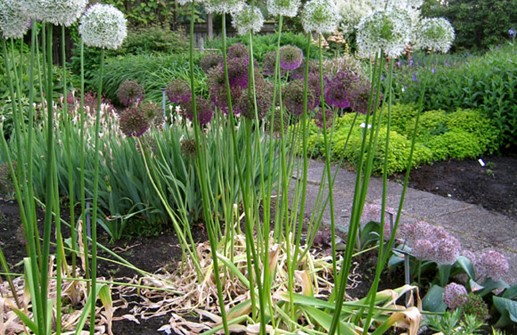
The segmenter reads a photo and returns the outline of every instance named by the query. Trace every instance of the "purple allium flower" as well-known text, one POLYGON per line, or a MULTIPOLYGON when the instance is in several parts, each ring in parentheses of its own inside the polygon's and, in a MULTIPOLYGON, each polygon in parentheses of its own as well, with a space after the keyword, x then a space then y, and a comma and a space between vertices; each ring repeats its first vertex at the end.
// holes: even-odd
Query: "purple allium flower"
POLYGON ((161 107, 156 103, 152 101, 146 101, 138 104, 138 108, 147 119, 150 125, 154 125, 158 126, 162 124, 163 122, 163 112, 161 107))
POLYGON ((460 255, 461 247, 459 240, 454 237, 441 227, 436 227, 422 221, 412 224, 402 224, 399 228, 398 234, 399 238, 405 239, 411 248, 415 257, 422 260, 427 260, 435 262, 439 264, 453 264, 459 255, 460 255))
POLYGON ((302 63, 304 59, 303 53, 301 49, 295 46, 291 45, 287 45, 281 47, 279 51, 280 53, 280 68, 290 71, 297 69, 302 63))
MULTIPOLYGON (((296 69, 291 72, 291 77, 293 80, 302 79, 305 77, 305 59, 300 66, 296 69)), ((317 74, 319 78, 319 66, 317 61, 311 60, 309 62, 309 77, 313 74, 317 74)))
POLYGON ((208 73, 209 70, 217 66, 223 62, 223 57, 221 54, 215 53, 208 53, 202 57, 200 61, 200 66, 205 73, 208 73))
MULTIPOLYGON (((262 65, 262 71, 264 75, 269 76, 274 76, 276 57, 276 52, 274 51, 270 51, 265 54, 263 58, 262 65)), ((286 70, 280 67, 280 75, 283 76, 288 72, 286 70)))
MULTIPOLYGON (((370 94, 371 86, 369 82, 365 80, 358 80, 353 82, 348 93, 349 98, 350 102, 350 106, 353 111, 363 114, 369 113, 368 106, 370 99, 370 94)), ((379 100, 380 101, 382 100, 382 96, 379 100)))
POLYGON ((131 80, 124 80, 120 85, 116 93, 119 100, 125 107, 127 107, 133 104, 136 104, 143 100, 144 96, 144 89, 137 81, 131 80))
MULTIPOLYGON (((211 103, 207 100, 201 97, 196 97, 196 108, 198 119, 200 126, 206 125, 212 120, 213 114, 213 109, 211 103)), ((190 102, 183 105, 182 112, 186 118, 190 120, 190 121, 194 121, 194 113, 192 107, 192 103, 190 102)))
MULTIPOLYGON (((283 97, 283 103, 289 113, 293 115, 299 116, 303 114, 304 102, 304 84, 303 80, 295 80, 288 83, 283 89, 282 95, 283 97)), ((308 112, 311 107, 309 106, 314 106, 315 99, 310 90, 308 90, 307 94, 308 108, 308 112)))
POLYGON ((498 280, 505 276, 508 272, 509 268, 509 264, 507 258, 502 254, 498 252, 493 250, 489 250, 479 255, 475 261, 476 274, 478 278, 490 278, 494 280, 498 280))
MULTIPOLYGON (((330 109, 325 109, 325 124, 327 129, 331 127, 333 122, 334 114, 334 112, 330 109)), ((322 128, 324 127, 323 116, 323 114, 321 108, 319 108, 314 117, 315 123, 317 127, 322 128)))
POLYGON ((170 101, 170 102, 178 104, 186 104, 190 101, 191 97, 191 91, 189 86, 186 81, 182 80, 174 79, 176 80, 171 81, 166 89, 166 94, 170 101))
POLYGON ((142 135, 146 132, 150 125, 149 121, 142 110, 140 110, 137 106, 133 106, 126 109, 120 114, 119 123, 121 131, 127 136, 132 137, 138 137, 142 135))
MULTIPOLYGON (((224 69, 222 64, 209 70, 207 75, 208 79, 208 83, 210 98, 214 105, 220 109, 224 113, 228 113, 227 91, 226 90, 224 69)), ((231 90, 231 95, 234 96, 238 91, 240 95, 240 89, 231 90)))
MULTIPOLYGON (((272 105, 273 91, 273 84, 268 82, 264 78, 257 74, 255 81, 255 92, 257 108, 256 111, 258 119, 260 120, 269 113, 272 105)), ((250 96, 247 89, 243 89, 235 104, 235 111, 238 111, 240 115, 251 119, 255 119, 255 110, 253 98, 253 95, 250 96)))
POLYGON ((249 62, 249 52, 247 48, 244 44, 240 43, 236 43, 228 47, 227 52, 227 57, 228 59, 233 58, 243 58, 248 60, 249 62))
POLYGON ((343 71, 340 71, 329 81, 325 87, 325 101, 332 107, 344 109, 350 107, 351 105, 349 98, 349 92, 351 89, 352 83, 357 80, 357 77, 351 73, 343 71))
POLYGON ((238 88, 247 88, 248 84, 249 76, 249 60, 246 58, 240 57, 242 58, 228 58, 228 73, 230 86, 233 88, 237 87, 238 88))
POLYGON ((450 310, 454 310, 458 308, 467 303, 468 299, 468 293, 466 289, 463 285, 457 284, 453 282, 445 286, 443 290, 443 301, 447 306, 450 310))

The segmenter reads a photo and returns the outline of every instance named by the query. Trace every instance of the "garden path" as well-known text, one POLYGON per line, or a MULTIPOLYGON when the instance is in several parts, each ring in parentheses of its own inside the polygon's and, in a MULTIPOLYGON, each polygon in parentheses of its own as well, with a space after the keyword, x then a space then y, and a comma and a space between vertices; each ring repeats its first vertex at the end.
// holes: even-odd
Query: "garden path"
MULTIPOLYGON (((496 250, 506 255, 510 264, 510 270, 505 280, 509 283, 517 283, 517 221, 502 214, 490 211, 478 206, 438 195, 414 189, 408 188, 406 194, 400 223, 409 223, 422 220, 434 225, 441 226, 454 235, 461 241, 463 249, 467 249, 473 252, 479 252, 489 249, 496 250)), ((338 230, 346 232, 349 219, 354 190, 356 174, 345 169, 339 169, 334 186, 334 212, 338 230)), ((324 166, 323 162, 311 161, 309 167, 307 189, 307 203, 305 212, 308 216, 312 212, 316 199, 324 166)), ((370 184, 367 202, 380 205, 382 192, 382 179, 372 177, 370 184)), ((395 182, 388 182, 388 191, 387 206, 397 209, 403 185, 395 182)), ((323 224, 330 224, 330 213, 328 205, 323 217, 323 224)))

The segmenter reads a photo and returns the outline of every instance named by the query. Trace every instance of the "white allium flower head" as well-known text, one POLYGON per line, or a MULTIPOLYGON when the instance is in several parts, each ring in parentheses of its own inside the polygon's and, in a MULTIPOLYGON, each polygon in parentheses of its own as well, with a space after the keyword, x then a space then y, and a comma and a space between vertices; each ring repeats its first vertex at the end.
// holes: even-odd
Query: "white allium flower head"
POLYGON ((374 10, 371 0, 337 0, 336 4, 338 11, 342 18, 341 23, 341 28, 344 33, 352 33, 355 29, 361 18, 370 15, 374 10))
POLYGON ((416 36, 415 47, 423 49, 428 49, 435 51, 446 53, 450 48, 455 36, 454 30, 449 21, 443 18, 424 18, 421 22, 416 31, 416 36))
POLYGON ((205 11, 208 13, 225 14, 229 14, 240 11, 245 4, 243 0, 205 0, 205 11))
POLYGON ((21 9, 21 3, 17 0, 0 0, 0 32, 5 39, 12 38, 21 38, 27 31, 29 27, 30 20, 29 16, 24 13, 21 9))
POLYGON ((44 22, 48 22, 57 25, 71 26, 81 15, 85 10, 88 0, 21 0, 22 3, 26 12, 30 17, 44 22))
POLYGON ((206 1, 202 0, 178 0, 178 3, 183 6, 184 5, 188 4, 186 3, 191 3, 193 2, 198 3, 202 3, 206 1))
POLYGON ((333 0, 311 0, 306 3, 302 15, 302 23, 304 30, 308 33, 312 32, 323 33, 331 33, 335 31, 340 19, 337 8, 333 0))
POLYGON ((245 4, 240 11, 236 12, 232 14, 232 26, 237 29, 237 33, 240 35, 244 35, 251 32, 258 33, 262 29, 264 21, 263 15, 259 8, 250 6, 245 4))
POLYGON ((111 49, 116 49, 121 46, 127 34, 126 20, 123 13, 112 5, 99 4, 95 4, 87 10, 85 14, 81 18, 79 28, 79 32, 84 43, 89 46, 111 49))
POLYGON ((267 8, 270 15, 277 16, 293 17, 297 15, 298 9, 300 5, 300 0, 267 0, 267 8))
POLYGON ((366 17, 362 18, 357 27, 357 43, 360 55, 364 57, 368 57, 377 53, 382 49, 389 57, 395 58, 401 55, 405 49, 406 45, 410 42, 410 19, 406 11, 399 10, 397 11, 387 10, 385 11, 377 11, 366 17))

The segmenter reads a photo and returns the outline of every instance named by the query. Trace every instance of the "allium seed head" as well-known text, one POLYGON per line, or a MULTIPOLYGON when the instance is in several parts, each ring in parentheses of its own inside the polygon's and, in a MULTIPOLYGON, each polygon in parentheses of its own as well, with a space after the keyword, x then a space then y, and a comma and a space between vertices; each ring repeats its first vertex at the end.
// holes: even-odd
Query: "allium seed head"
POLYGON ((340 19, 335 3, 331 0, 311 0, 305 4, 302 16, 302 24, 305 32, 309 33, 314 32, 322 34, 325 33, 331 33, 335 31, 340 19))
POLYGON ((112 5, 96 4, 87 10, 85 14, 81 18, 79 28, 79 33, 85 44, 89 46, 110 49, 116 49, 120 47, 127 35, 126 20, 123 13, 112 5))
POLYGON ((256 33, 260 32, 263 26, 264 22, 264 18, 262 13, 258 7, 253 7, 245 4, 242 9, 232 14, 232 25, 237 31, 238 35, 245 35, 249 33, 256 33))
POLYGON ((22 9, 22 3, 19 2, 19 0, 2 0, 0 3, 0 31, 4 39, 12 38, 17 39, 23 37, 27 31, 30 23, 30 19, 29 15, 25 13, 22 9))

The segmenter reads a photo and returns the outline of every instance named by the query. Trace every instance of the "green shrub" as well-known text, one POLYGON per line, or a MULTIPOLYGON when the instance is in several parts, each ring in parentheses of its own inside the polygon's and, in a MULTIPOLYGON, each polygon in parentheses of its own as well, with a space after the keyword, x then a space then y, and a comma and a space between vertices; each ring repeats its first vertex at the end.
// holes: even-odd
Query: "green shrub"
POLYGON ((433 137, 427 140, 424 145, 432 150, 433 161, 445 160, 451 158, 460 159, 477 157, 483 153, 481 146, 477 140, 476 135, 460 130, 453 130, 433 137))
POLYGON ((497 50, 493 50, 481 57, 473 57, 462 66, 454 68, 444 66, 436 67, 434 73, 423 69, 411 69, 417 77, 413 79, 413 72, 404 73, 397 76, 397 100, 402 103, 413 103, 418 101, 422 83, 426 82, 426 90, 424 94, 424 110, 433 110, 442 109, 446 111, 454 111, 459 108, 471 109, 478 109, 491 120, 501 133, 503 145, 517 145, 517 54, 512 47, 504 47, 497 50))
MULTIPOLYGON (((416 139, 420 142, 426 142, 432 138, 440 135, 445 133, 449 130, 448 125, 448 115, 445 111, 439 110, 431 110, 433 111, 424 112, 420 117, 418 126, 416 134, 416 139)), ((414 131, 415 125, 415 118, 413 118, 406 122, 405 134, 410 134, 414 131)))

